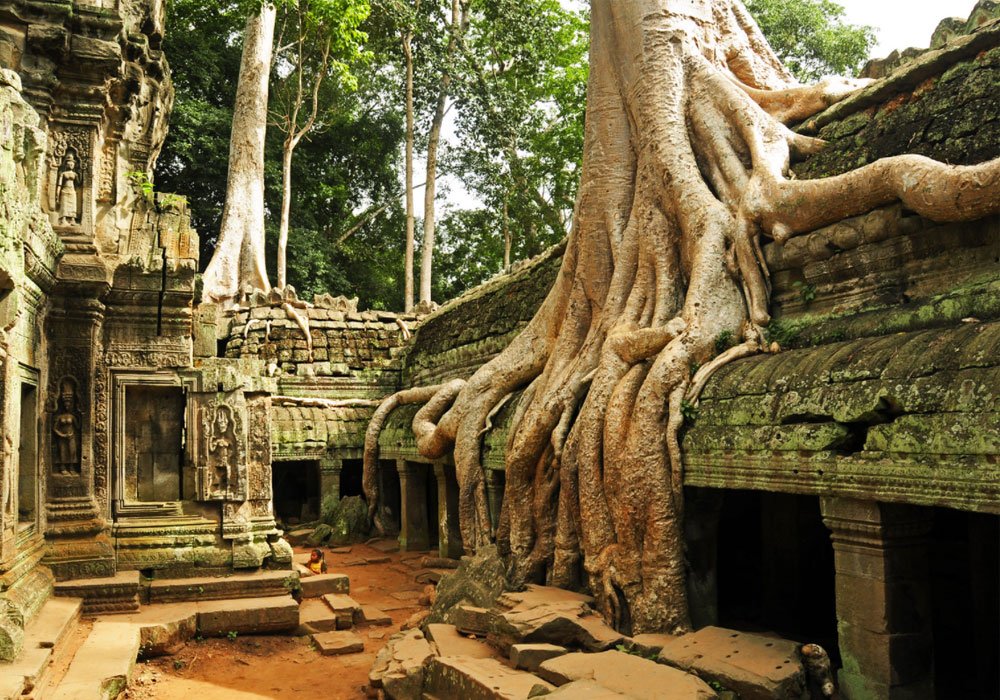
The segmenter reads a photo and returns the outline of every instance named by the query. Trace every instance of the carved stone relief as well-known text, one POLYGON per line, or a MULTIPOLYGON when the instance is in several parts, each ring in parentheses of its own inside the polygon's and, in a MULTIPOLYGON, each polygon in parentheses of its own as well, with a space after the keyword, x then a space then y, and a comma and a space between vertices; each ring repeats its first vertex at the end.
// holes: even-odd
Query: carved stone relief
POLYGON ((246 451, 244 446, 245 420, 239 409, 222 401, 200 408, 200 423, 202 440, 199 469, 200 478, 199 500, 216 500, 237 502, 245 500, 247 491, 246 451))
POLYGON ((92 169, 91 130, 80 128, 68 128, 52 131, 47 184, 47 203, 52 225, 61 228, 74 228, 83 226, 86 202, 85 195, 89 186, 89 179, 92 169))
POLYGON ((81 437, 82 421, 77 399, 78 391, 76 380, 71 377, 63 377, 59 382, 59 395, 57 399, 57 407, 53 420, 53 436, 52 459, 54 473, 65 476, 81 474, 81 437))

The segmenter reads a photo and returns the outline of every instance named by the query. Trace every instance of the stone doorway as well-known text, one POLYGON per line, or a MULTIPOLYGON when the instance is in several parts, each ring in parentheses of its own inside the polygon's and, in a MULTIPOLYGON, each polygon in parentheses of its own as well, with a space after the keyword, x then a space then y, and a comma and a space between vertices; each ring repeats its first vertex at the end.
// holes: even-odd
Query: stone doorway
POLYGON ((319 463, 315 460, 308 461, 281 461, 272 463, 273 500, 275 515, 278 520, 286 525, 295 525, 299 523, 315 521, 320 517, 320 490, 319 463))
POLYGON ((823 522, 818 498, 788 494, 733 490, 724 492, 719 519, 717 544, 718 623, 724 627, 749 631, 772 632, 796 641, 818 643, 827 650, 835 664, 839 666, 836 608, 834 554, 828 530, 823 522))
POLYGON ((38 506, 38 473, 39 469, 38 446, 38 397, 37 382, 33 382, 26 378, 22 378, 20 394, 20 416, 18 446, 18 531, 30 530, 37 522, 38 506))
POLYGON ((1000 698, 1000 593, 1000 516, 934 508, 929 552, 934 681, 935 696, 941 700, 960 697, 993 700, 1000 698))

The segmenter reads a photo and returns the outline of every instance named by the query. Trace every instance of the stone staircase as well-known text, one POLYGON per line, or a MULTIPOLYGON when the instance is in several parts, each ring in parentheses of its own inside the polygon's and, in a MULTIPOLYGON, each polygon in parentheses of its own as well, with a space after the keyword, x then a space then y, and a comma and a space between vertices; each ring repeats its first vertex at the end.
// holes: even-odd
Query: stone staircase
MULTIPOLYGON (((136 571, 118 573, 115 577, 57 582, 55 594, 27 626, 23 651, 13 663, 0 665, 0 700, 109 700, 116 697, 128 686, 137 658, 167 654, 196 636, 218 636, 291 632, 300 626, 300 608, 292 593, 300 589, 297 572, 286 571, 264 571, 220 577, 143 580, 136 571)), ((348 577, 329 573, 309 585, 315 596, 348 591, 348 577)))

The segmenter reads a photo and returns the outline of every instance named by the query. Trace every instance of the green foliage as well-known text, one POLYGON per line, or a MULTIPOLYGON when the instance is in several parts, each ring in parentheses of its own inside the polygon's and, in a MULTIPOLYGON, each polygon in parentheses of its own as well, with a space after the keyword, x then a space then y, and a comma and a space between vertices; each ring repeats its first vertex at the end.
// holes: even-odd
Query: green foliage
POLYGON ((734 336, 731 330, 724 330, 717 335, 714 342, 715 349, 717 354, 721 354, 734 345, 734 336))
POLYGON ((692 422, 696 419, 698 411, 697 406, 686 399, 681 401, 681 413, 685 421, 689 423, 692 422))
POLYGON ((232 643, 236 641, 238 637, 238 632, 235 630, 231 630, 227 632, 227 637, 228 641, 232 643))
POLYGON ((143 198, 150 202, 153 201, 154 186, 147 173, 143 171, 128 171, 126 176, 130 182, 136 189, 143 198))
POLYGON ((825 75, 854 75, 875 43, 875 32, 872 27, 848 24, 844 19, 844 7, 830 0, 745 0, 746 7, 756 20, 778 57, 797 78, 805 82, 814 81, 825 75))
POLYGON ((800 281, 795 281, 791 286, 798 291, 801 299, 807 305, 816 299, 816 289, 814 285, 800 281))
POLYGON ((652 661, 657 661, 658 657, 658 654, 654 652, 648 653, 644 653, 637 647, 630 645, 622 644, 618 644, 615 648, 617 651, 640 657, 652 661))

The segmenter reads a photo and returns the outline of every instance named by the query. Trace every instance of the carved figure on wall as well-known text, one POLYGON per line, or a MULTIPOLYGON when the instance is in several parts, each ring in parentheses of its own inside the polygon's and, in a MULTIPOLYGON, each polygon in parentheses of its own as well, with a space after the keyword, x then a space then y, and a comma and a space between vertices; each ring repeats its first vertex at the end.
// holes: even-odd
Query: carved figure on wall
POLYGON ((78 222, 79 210, 77 192, 77 184, 78 175, 76 170, 77 164, 73 151, 69 150, 64 157, 57 181, 57 208, 59 225, 68 226, 76 225, 78 222))
POLYGON ((60 384, 59 411, 55 416, 53 424, 54 442, 53 461, 57 473, 64 475, 71 475, 80 473, 80 420, 76 407, 76 387, 72 379, 66 378, 60 384))
POLYGON ((229 488, 230 474, 234 467, 233 460, 235 453, 235 436, 233 430, 232 409, 227 405, 221 404, 216 407, 209 440, 210 473, 211 479, 210 492, 214 494, 225 494, 229 488))

